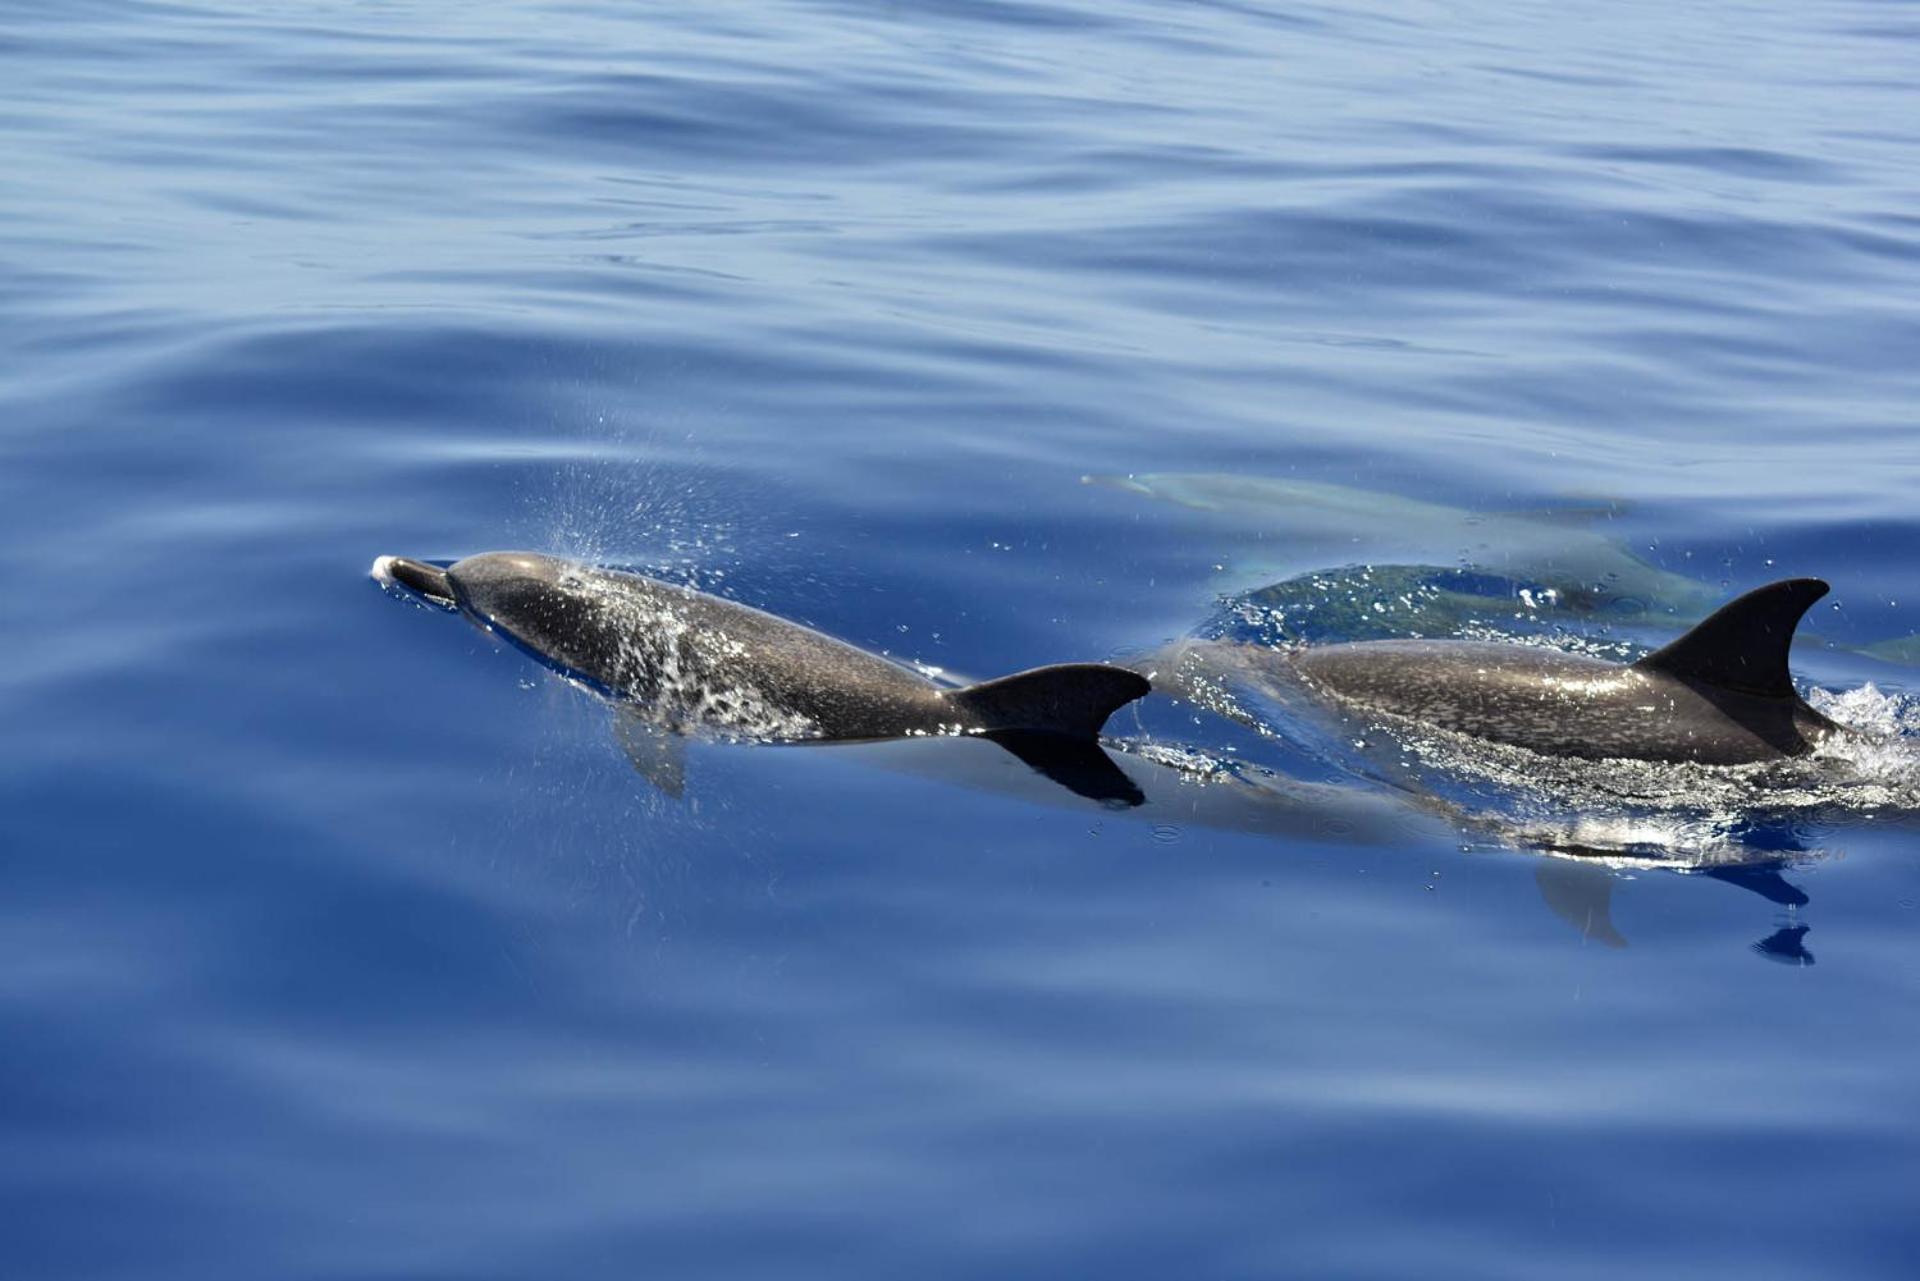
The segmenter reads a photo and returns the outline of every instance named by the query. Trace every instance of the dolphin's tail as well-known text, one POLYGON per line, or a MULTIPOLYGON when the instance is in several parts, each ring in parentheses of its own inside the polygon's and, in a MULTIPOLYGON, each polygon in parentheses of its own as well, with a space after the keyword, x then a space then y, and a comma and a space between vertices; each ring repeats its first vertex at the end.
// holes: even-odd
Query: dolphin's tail
POLYGON ((1104 664, 1082 663, 1046 666, 951 691, 945 697, 968 716, 977 730, 989 733, 1017 731, 1093 740, 1113 711, 1151 691, 1148 679, 1131 670, 1104 664))
POLYGON ((398 584, 434 603, 451 609, 458 603, 451 579, 446 569, 423 562, 402 557, 382 556, 376 559, 371 570, 372 576, 383 584, 398 584))
POLYGON ((982 734, 1040 773, 1080 795, 1111 804, 1138 806, 1146 799, 1138 787, 1100 747, 1097 735, 1114 710, 1150 692, 1150 682, 1138 673, 1108 664, 1078 663, 1037 668, 948 692, 944 697, 963 714, 975 732, 982 734))

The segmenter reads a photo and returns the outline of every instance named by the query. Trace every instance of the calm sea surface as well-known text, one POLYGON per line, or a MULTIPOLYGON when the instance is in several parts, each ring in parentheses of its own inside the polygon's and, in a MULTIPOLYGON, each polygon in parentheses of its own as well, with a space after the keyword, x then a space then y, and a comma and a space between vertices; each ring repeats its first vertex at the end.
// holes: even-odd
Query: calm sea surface
MULTIPOLYGON (((956 676, 1151 651, 1221 616, 1223 597, 1319 567, 1475 564, 1479 524, 1537 517, 1722 595, 1792 573, 1830 579, 1795 671, 1881 727, 1919 727, 1920 261, 1920 8, 1908 3, 1505 5, 772 0, 755 3, 0 3, 0 1274, 10 1278, 600 1278, 1911 1277, 1920 1272, 1920 841, 1910 777, 1879 763, 1886 804, 1708 824, 1757 863, 1688 872, 1558 857, 1406 807, 1237 804, 1231 784, 1182 782, 1132 811, 1081 801, 977 742, 827 750, 695 743, 679 800, 635 775, 600 703, 470 628, 372 586, 369 561, 527 546, 670 574, 956 676), (1221 476, 1276 478, 1352 499, 1331 532, 1276 495, 1221 503, 1221 476)), ((1248 760, 1339 786, 1342 770, 1161 696, 1113 723, 1139 750, 1248 760)), ((1566 639, 1643 646, 1673 632, 1653 614, 1555 621, 1566 639)), ((1289 589, 1377 615, 1394 594, 1351 573, 1289 589)))

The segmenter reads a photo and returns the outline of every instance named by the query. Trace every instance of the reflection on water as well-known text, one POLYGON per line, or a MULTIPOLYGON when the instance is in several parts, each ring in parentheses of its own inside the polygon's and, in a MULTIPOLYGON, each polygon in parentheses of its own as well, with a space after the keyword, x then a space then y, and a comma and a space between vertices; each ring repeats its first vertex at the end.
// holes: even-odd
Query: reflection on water
MULTIPOLYGON (((1602 855, 1584 856, 1546 850, 1534 876, 1547 909, 1573 928, 1583 939, 1612 948, 1625 948, 1629 941, 1614 923, 1612 907, 1616 887, 1625 883, 1621 877, 1642 871, 1666 871, 1678 874, 1696 874, 1749 891, 1772 903, 1797 909, 1811 902, 1807 892, 1786 880, 1782 872, 1800 863, 1776 862, 1691 867, 1676 861, 1654 863, 1617 860, 1602 855)), ((1772 960, 1787 939, 1797 942, 1810 926, 1783 927, 1753 948, 1772 960)), ((1812 955, 1801 953, 1801 964, 1812 965, 1812 955)))
POLYGON ((1611 910, 1615 877, 1608 869, 1564 859, 1549 858, 1542 861, 1534 874, 1542 899, 1551 912, 1572 927, 1584 939, 1612 948, 1626 947, 1627 941, 1613 925, 1611 910))
MULTIPOLYGON (((1543 856, 1534 874, 1542 903, 1582 938, 1611 948, 1628 945, 1612 918, 1612 896, 1623 875, 1651 871, 1696 873, 1748 891, 1773 904, 1803 908, 1810 898, 1781 873, 1821 858, 1819 850, 1787 845, 1781 828, 1770 841, 1752 828, 1749 839, 1686 850, 1658 839, 1671 831, 1643 821, 1630 844, 1624 825, 1589 819, 1578 825, 1580 839, 1483 814, 1470 814, 1442 797, 1371 785, 1359 776, 1332 783, 1303 780, 1244 760, 1150 739, 1107 738, 1103 750, 1040 740, 1008 755, 1005 743, 977 736, 758 749, 785 752, 829 752, 879 769, 908 773, 1048 807, 1084 806, 1090 812, 1146 824, 1157 842, 1173 843, 1188 826, 1272 839, 1281 853, 1293 842, 1310 842, 1314 848, 1388 849, 1464 838, 1481 846, 1534 847, 1543 856)), ((633 718, 618 702, 609 707, 612 732, 635 771, 650 787, 679 802, 687 796, 686 739, 633 718)), ((730 750, 757 750, 734 743, 730 750)))
POLYGON ((1753 944, 1753 951, 1766 959, 1783 964, 1801 967, 1810 966, 1815 963, 1814 955, 1804 946, 1804 939, 1810 928, 1804 925, 1782 927, 1766 938, 1753 944))

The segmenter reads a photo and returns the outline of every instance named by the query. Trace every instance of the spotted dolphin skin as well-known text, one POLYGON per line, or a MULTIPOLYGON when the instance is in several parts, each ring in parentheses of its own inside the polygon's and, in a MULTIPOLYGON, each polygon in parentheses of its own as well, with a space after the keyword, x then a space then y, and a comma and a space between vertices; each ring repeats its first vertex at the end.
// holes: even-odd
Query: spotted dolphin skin
POLYGON ((1549 755, 1594 759, 1617 758, 1727 765, 1805 755, 1827 736, 1847 732, 1801 700, 1787 670, 1793 631, 1808 608, 1829 590, 1819 579, 1791 579, 1761 587, 1729 602, 1675 641, 1630 665, 1530 646, 1456 640, 1386 640, 1310 647, 1289 652, 1230 645, 1213 647, 1215 663, 1292 678, 1308 692, 1346 712, 1379 713, 1549 755))
POLYGON ((1098 749, 1096 734, 1115 709, 1149 692, 1145 677, 1105 663, 1047 666, 963 688, 945 688, 905 667, 789 620, 679 585, 530 552, 494 552, 468 557, 446 568, 407 558, 380 557, 373 574, 503 634, 544 661, 604 690, 667 730, 699 729, 772 743, 870 740, 935 735, 976 735, 991 738, 1036 768, 1086 795, 1134 802, 1138 793, 1098 749))

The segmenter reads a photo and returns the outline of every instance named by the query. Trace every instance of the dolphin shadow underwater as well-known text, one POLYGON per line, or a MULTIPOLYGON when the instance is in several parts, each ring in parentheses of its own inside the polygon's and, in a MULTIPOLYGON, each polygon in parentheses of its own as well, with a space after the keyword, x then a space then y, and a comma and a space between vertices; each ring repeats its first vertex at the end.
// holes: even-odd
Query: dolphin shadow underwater
POLYGON ((1553 607, 1575 615, 1700 617, 1718 597, 1707 583, 1650 564, 1604 531, 1618 510, 1611 502, 1515 512, 1471 510, 1370 489, 1296 478, 1222 473, 1085 475, 1083 483, 1144 496, 1230 520, 1240 532, 1238 555, 1231 558, 1229 586, 1246 589, 1330 565, 1358 561, 1372 564, 1421 563, 1440 553, 1458 568, 1534 586, 1553 607))

